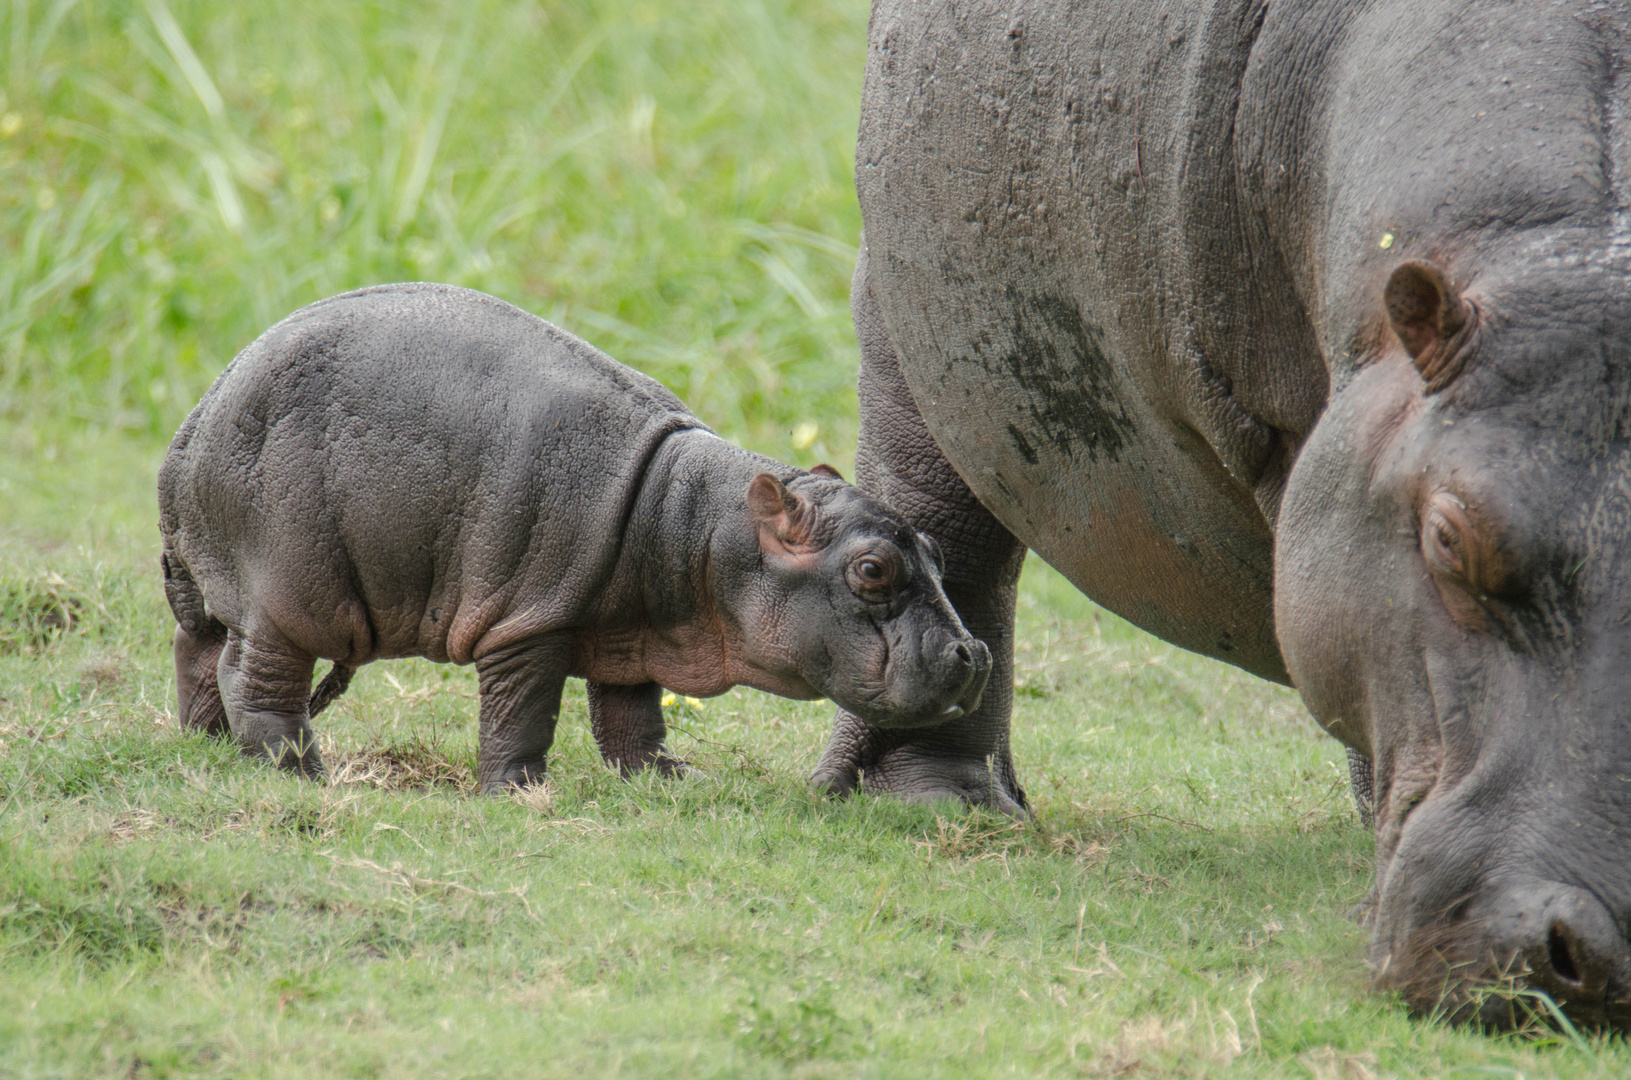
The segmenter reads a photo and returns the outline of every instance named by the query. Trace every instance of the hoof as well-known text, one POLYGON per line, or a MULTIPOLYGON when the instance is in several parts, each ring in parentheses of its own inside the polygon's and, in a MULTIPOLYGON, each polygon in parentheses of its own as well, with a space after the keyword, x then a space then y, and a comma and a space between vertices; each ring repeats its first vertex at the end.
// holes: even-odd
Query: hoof
POLYGON ((847 796, 858 792, 891 796, 911 802, 931 802, 953 798, 967 805, 985 807, 1018 819, 1030 818, 1023 790, 1018 785, 1007 761, 944 758, 906 752, 906 746, 878 755, 865 763, 846 760, 829 752, 811 778, 812 787, 831 796, 847 796))
POLYGON ((506 767, 495 776, 483 778, 480 787, 481 793, 490 796, 505 797, 515 790, 546 782, 548 778, 547 770, 543 762, 529 764, 516 764, 506 767))
POLYGON ((653 771, 665 779, 703 779, 706 775, 683 759, 672 755, 665 749, 659 749, 654 755, 637 759, 606 759, 607 766, 618 771, 621 778, 628 779, 648 771, 653 771))
POLYGON ((708 778, 706 773, 680 758, 672 756, 665 752, 660 754, 648 767, 654 768, 665 778, 688 780, 704 780, 708 778))

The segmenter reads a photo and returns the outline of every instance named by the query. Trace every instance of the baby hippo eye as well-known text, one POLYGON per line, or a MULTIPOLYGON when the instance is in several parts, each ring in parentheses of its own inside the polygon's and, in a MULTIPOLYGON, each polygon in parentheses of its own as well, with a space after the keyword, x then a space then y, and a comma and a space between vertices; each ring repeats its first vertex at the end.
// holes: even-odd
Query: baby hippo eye
POLYGON ((847 576, 849 585, 855 594, 865 600, 874 601, 886 600, 897 582, 896 561, 887 553, 872 551, 861 554, 850 563, 847 576))

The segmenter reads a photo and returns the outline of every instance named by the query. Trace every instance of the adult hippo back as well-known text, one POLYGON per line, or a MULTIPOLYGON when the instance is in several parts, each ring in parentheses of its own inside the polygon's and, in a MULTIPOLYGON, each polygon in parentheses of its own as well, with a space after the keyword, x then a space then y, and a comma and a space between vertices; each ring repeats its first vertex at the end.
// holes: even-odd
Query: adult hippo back
POLYGON ((971 631, 991 645, 998 665, 979 710, 936 729, 880 730, 842 713, 816 778, 834 790, 867 789, 1024 808, 1008 749, 1015 584, 1028 545, 1096 600, 1168 640, 1297 687, 1322 725, 1373 765, 1378 858, 1373 959, 1378 978, 1418 1004, 1499 1023, 1508 1005, 1475 992, 1480 983, 1517 975, 1587 1020, 1630 1021, 1631 774, 1631 229, 1627 229, 1626 8, 1598 2, 1106 0, 1068 4, 875 2, 856 169, 866 237, 851 299, 862 349, 860 479, 941 542, 947 592, 971 631))

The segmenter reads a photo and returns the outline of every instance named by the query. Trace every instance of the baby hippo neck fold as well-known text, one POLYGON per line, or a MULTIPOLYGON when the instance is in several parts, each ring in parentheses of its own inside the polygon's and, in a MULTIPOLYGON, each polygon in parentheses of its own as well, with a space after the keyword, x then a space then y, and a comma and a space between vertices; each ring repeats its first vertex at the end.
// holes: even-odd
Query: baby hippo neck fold
POLYGON ((783 464, 731 445, 710 433, 690 429, 669 436, 654 456, 629 517, 616 570, 597 605, 582 668, 583 676, 597 682, 627 685, 651 680, 678 692, 705 697, 742 683, 795 698, 820 696, 800 678, 767 672, 750 658, 764 652, 764 643, 749 642, 742 606, 755 587, 760 559, 756 526, 746 510, 745 494, 752 477, 765 470, 789 480, 797 473, 783 464))

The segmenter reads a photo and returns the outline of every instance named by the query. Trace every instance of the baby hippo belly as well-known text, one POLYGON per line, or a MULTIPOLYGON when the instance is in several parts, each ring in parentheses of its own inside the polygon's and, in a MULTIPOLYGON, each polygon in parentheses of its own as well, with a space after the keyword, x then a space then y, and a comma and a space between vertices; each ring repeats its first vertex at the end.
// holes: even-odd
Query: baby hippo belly
MULTIPOLYGON (((528 577, 529 550, 536 534, 552 534, 545 512, 522 491, 505 492, 479 476, 467 481, 454 447, 394 439, 389 428, 349 438, 345 431, 322 440, 321 448, 268 441, 260 456, 263 473, 296 478, 281 485, 244 485, 245 514, 261 519, 243 537, 234 558, 247 608, 244 621, 271 629, 302 652, 355 665, 377 659, 410 656, 469 664, 476 657, 483 637, 510 614, 511 598, 528 577)), ((527 593, 534 609, 547 608, 548 590, 527 593)))

